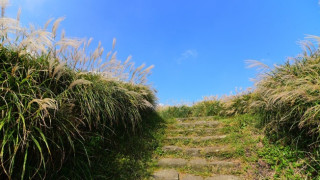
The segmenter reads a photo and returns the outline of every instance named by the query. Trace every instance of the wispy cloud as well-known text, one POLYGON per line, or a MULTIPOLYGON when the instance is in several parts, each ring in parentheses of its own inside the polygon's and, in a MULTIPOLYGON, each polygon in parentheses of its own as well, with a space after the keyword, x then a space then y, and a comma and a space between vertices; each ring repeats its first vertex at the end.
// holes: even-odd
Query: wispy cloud
POLYGON ((195 50, 193 49, 189 49, 187 50, 182 53, 181 54, 179 58, 177 59, 177 63, 180 64, 184 61, 189 59, 193 59, 197 57, 198 56, 198 52, 195 50))
POLYGON ((45 0, 26 0, 25 7, 28 9, 26 10, 32 11, 36 10, 38 8, 43 6, 45 2, 45 0))
POLYGON ((17 7, 21 7, 23 12, 26 11, 30 13, 31 11, 33 14, 38 13, 38 11, 42 9, 47 0, 12 0, 9 2, 11 2, 10 4, 17 7))

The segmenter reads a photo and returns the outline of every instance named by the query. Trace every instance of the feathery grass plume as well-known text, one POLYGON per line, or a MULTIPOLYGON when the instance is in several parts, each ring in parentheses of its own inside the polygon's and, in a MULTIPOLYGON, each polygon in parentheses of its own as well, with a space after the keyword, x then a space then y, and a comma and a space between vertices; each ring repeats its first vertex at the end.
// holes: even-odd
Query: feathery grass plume
POLYGON ((43 99, 35 99, 31 100, 28 104, 28 107, 30 107, 32 103, 37 103, 39 107, 38 111, 41 112, 41 116, 40 116, 43 121, 43 123, 42 125, 46 127, 50 127, 50 125, 48 126, 45 121, 45 118, 49 115, 50 115, 49 111, 50 109, 55 110, 59 109, 58 108, 58 104, 56 100, 54 99, 49 98, 45 98, 43 99))
POLYGON ((49 76, 52 77, 53 77, 53 67, 55 66, 56 60, 55 58, 51 57, 49 57, 48 60, 48 68, 49 76))
POLYGON ((132 83, 132 84, 136 82, 138 81, 136 80, 140 77, 138 76, 140 71, 145 67, 145 64, 142 64, 142 65, 133 70, 133 72, 131 74, 130 83, 132 83))
POLYGON ((114 50, 116 42, 116 38, 113 38, 112 49, 113 50, 114 50))
POLYGON ((66 17, 61 17, 56 20, 55 21, 53 24, 52 29, 53 38, 55 39, 57 34, 57 30, 60 24, 65 18, 66 17))
POLYGON ((86 85, 91 84, 91 81, 90 81, 83 79, 78 79, 74 81, 69 85, 68 89, 72 89, 74 86, 79 85, 86 85))
MULTIPOLYGON (((96 60, 97 59, 98 59, 100 55, 101 44, 100 40, 97 48, 96 48, 92 55, 92 59, 96 60)), ((115 53, 116 55, 116 52, 115 53)))
POLYGON ((149 66, 148 68, 146 68, 142 71, 141 72, 139 75, 140 76, 139 81, 140 84, 145 84, 147 81, 147 77, 150 75, 151 71, 154 67, 154 65, 149 66))
POLYGON ((51 22, 55 19, 53 18, 51 18, 47 20, 44 26, 45 31, 46 30, 51 22))
POLYGON ((27 35, 27 37, 21 41, 17 48, 20 50, 25 50, 29 53, 40 54, 44 53, 48 53, 48 48, 51 49, 53 45, 52 42, 52 34, 49 32, 39 29, 40 30, 36 30, 27 35))
POLYGON ((89 40, 87 42, 87 46, 88 48, 93 40, 93 38, 89 38, 89 40))
MULTIPOLYGON (((300 44, 300 45, 303 50, 303 56, 307 57, 309 54, 313 53, 316 48, 314 46, 312 42, 305 40, 301 40, 303 41, 299 41, 298 44, 300 44)), ((309 38, 314 38, 311 36, 309 36, 309 38)))
POLYGON ((1 17, 4 17, 5 13, 5 10, 6 8, 9 4, 9 0, 2 0, 0 1, 1 11, 1 17))
POLYGON ((66 62, 62 62, 60 63, 55 67, 53 72, 52 77, 56 77, 55 76, 60 74, 63 73, 64 69, 66 65, 66 62))
POLYGON ((16 18, 18 22, 20 21, 21 13, 21 8, 19 8, 17 13, 17 17, 16 18))
POLYGON ((18 21, 16 19, 3 17, 1 18, 0 19, 0 26, 1 30, 0 32, 0 36, 5 38, 9 38, 8 35, 8 33, 16 33, 21 30, 21 28, 18 21))
POLYGON ((73 38, 64 38, 66 37, 62 38, 55 43, 56 46, 60 46, 60 51, 64 51, 65 50, 69 47, 76 49, 78 49, 82 44, 83 46, 84 40, 85 39, 73 38))
POLYGON ((249 65, 246 67, 251 68, 256 67, 260 70, 269 70, 270 68, 269 66, 265 64, 260 61, 254 60, 246 60, 245 63, 249 65))

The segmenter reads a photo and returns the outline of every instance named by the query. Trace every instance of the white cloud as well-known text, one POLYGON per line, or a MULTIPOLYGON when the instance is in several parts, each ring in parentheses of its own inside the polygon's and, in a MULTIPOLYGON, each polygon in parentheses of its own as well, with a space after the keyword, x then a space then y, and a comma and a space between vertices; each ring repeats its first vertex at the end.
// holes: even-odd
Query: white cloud
POLYGON ((180 64, 184 61, 188 59, 195 58, 198 56, 198 52, 196 50, 192 49, 189 49, 187 50, 182 53, 181 54, 179 58, 177 59, 177 63, 180 64))

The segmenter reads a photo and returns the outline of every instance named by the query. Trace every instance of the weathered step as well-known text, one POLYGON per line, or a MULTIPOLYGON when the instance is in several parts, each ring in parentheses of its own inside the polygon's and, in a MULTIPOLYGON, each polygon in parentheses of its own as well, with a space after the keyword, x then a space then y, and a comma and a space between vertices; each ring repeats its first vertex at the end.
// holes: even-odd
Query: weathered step
POLYGON ((182 177, 178 179, 183 180, 240 180, 240 178, 236 176, 230 175, 219 175, 211 177, 204 178, 200 176, 190 175, 192 174, 188 174, 184 175, 178 177, 182 177))
POLYGON ((198 136, 189 136, 191 137, 185 136, 179 136, 171 137, 167 137, 166 140, 177 140, 175 141, 184 140, 198 142, 206 141, 211 140, 216 140, 223 139, 227 137, 226 135, 218 135, 216 136, 202 136, 204 137, 198 136))
POLYGON ((194 169, 199 169, 197 170, 203 169, 203 168, 212 166, 219 167, 233 167, 237 166, 237 164, 232 162, 224 161, 208 161, 205 159, 199 158, 195 158, 197 159, 193 159, 188 162, 188 165, 194 169))
POLYGON ((189 174, 184 174, 180 175, 179 172, 173 169, 162 169, 155 172, 154 173, 151 178, 151 180, 240 180, 240 178, 236 176, 230 175, 218 175, 211 177, 204 178, 200 176, 197 176, 189 174))
POLYGON ((188 174, 181 176, 180 180, 204 180, 204 178, 200 176, 190 175, 192 174, 188 174))
POLYGON ((240 180, 240 178, 236 176, 230 175, 217 175, 217 176, 205 178, 204 180, 240 180))
POLYGON ((176 125, 179 127, 194 127, 198 126, 213 127, 217 126, 221 123, 218 121, 196 121, 192 122, 178 122, 176 125))
POLYGON ((172 169, 162 169, 164 170, 160 170, 155 172, 154 173, 151 178, 153 180, 179 180, 179 174, 176 170, 172 169))
POLYGON ((213 128, 203 127, 205 128, 192 128, 174 129, 169 129, 167 130, 167 134, 171 136, 203 136, 218 135, 222 134, 221 130, 217 127, 213 128))
POLYGON ((238 166, 238 164, 233 162, 225 161, 207 161, 206 159, 198 158, 193 159, 189 160, 184 159, 180 158, 163 158, 158 161, 158 166, 168 168, 184 167, 185 166, 191 167, 192 169, 199 170, 207 167, 211 167, 211 166, 223 168, 224 167, 234 167, 238 166))
POLYGON ((186 121, 201 120, 207 120, 212 119, 215 117, 213 116, 206 116, 204 117, 194 117, 180 118, 176 118, 176 120, 182 122, 182 121, 186 121))
POLYGON ((161 149, 165 152, 174 153, 180 152, 188 156, 198 157, 203 156, 208 156, 217 155, 220 153, 224 153, 230 151, 230 148, 226 147, 206 147, 200 148, 186 147, 184 148, 176 146, 165 146, 161 149))
POLYGON ((196 128, 182 129, 169 129, 168 132, 173 133, 184 133, 189 132, 193 133, 191 132, 198 133, 210 133, 215 132, 219 129, 216 128, 204 127, 200 128, 196 128))
POLYGON ((158 165, 162 167, 180 167, 187 166, 188 162, 186 159, 180 158, 162 158, 164 159, 160 159, 158 162, 158 165))

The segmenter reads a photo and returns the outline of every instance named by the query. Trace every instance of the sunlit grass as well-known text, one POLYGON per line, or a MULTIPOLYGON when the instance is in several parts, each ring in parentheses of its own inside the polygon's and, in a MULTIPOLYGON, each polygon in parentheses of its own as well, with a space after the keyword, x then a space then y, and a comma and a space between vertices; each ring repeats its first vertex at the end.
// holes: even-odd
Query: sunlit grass
POLYGON ((100 43, 92 53, 86 51, 91 41, 64 37, 64 31, 58 39, 58 27, 63 18, 59 18, 53 23, 51 32, 47 31, 50 22, 47 23, 43 29, 36 29, 32 26, 27 28, 20 25, 19 18, 15 19, 6 17, 4 13, 6 3, 1 2, 2 8, 2 15, 0 19, 0 85, 0 166, 0 179, 42 179, 55 177, 59 178, 67 176, 89 179, 99 174, 92 174, 91 164, 98 154, 93 146, 98 144, 105 149, 111 148, 114 143, 121 141, 114 137, 129 134, 128 139, 140 130, 145 123, 143 117, 153 112, 156 100, 155 93, 151 87, 146 85, 148 76, 153 66, 145 68, 145 64, 134 69, 134 64, 130 62, 130 57, 124 62, 117 59, 116 52, 109 51, 103 61, 102 57, 104 50, 100 43))

